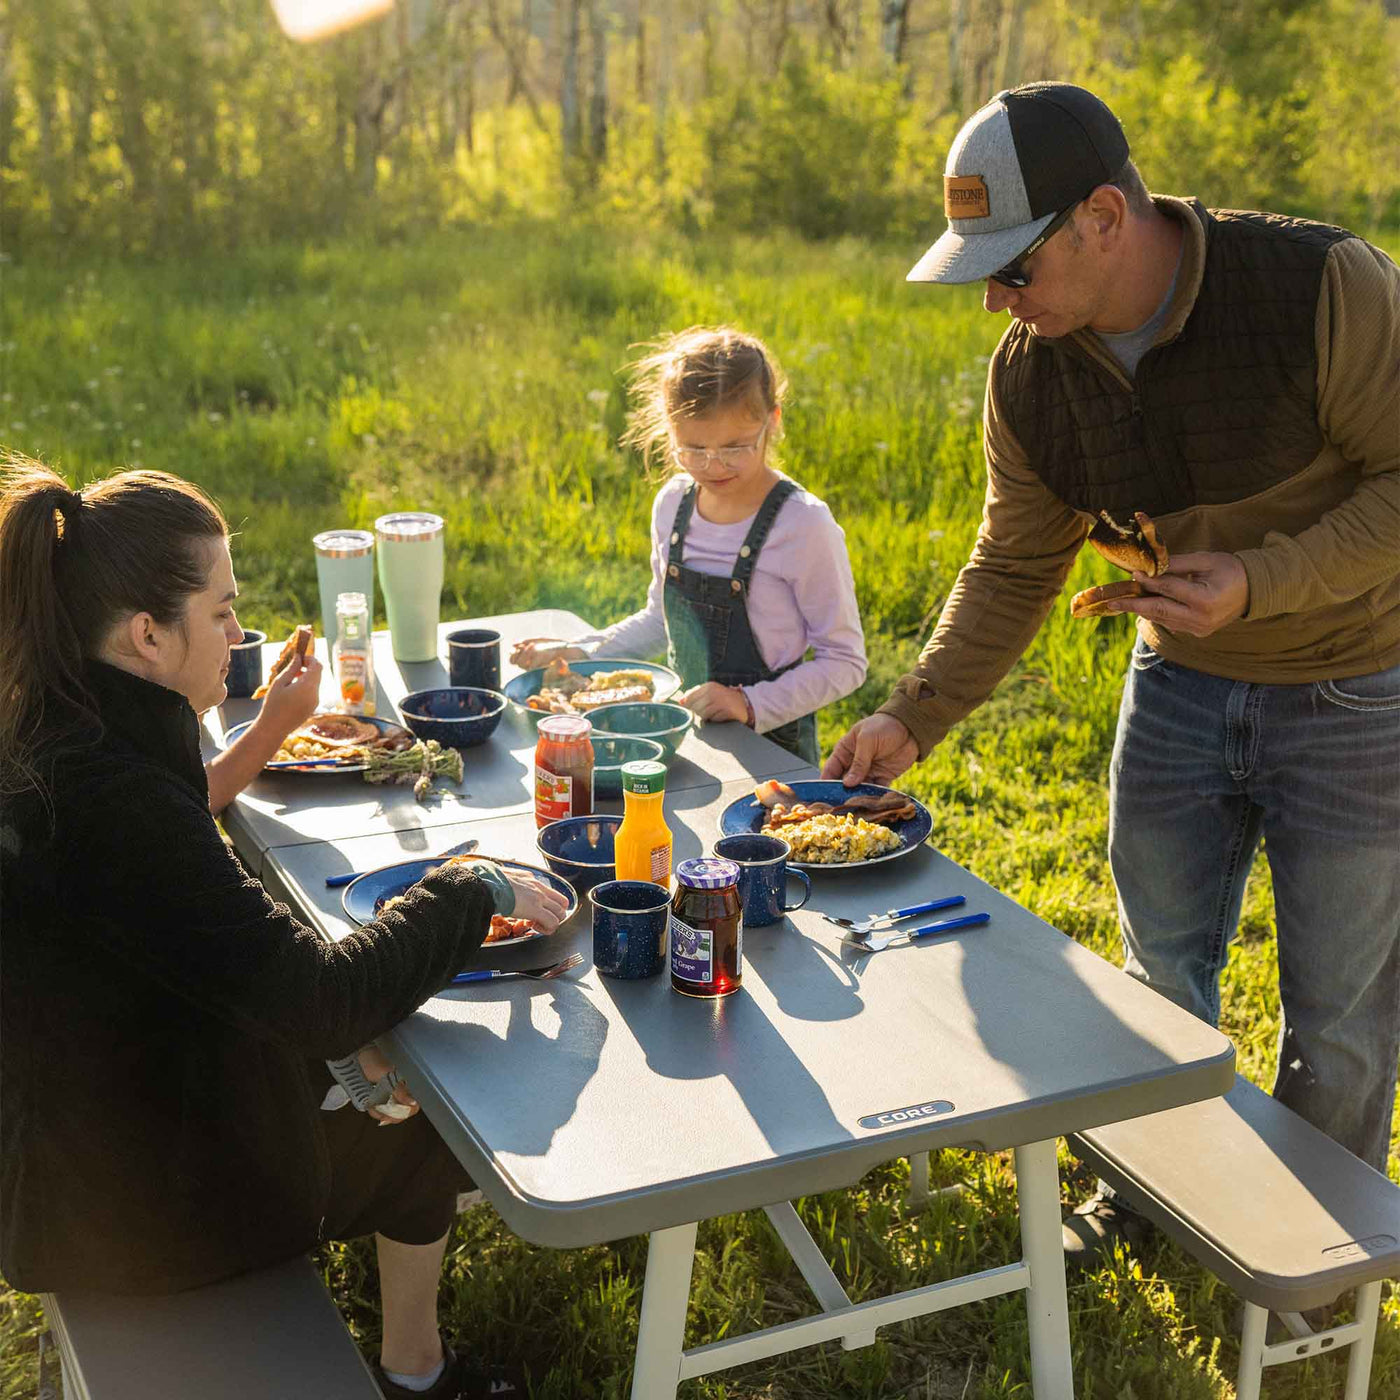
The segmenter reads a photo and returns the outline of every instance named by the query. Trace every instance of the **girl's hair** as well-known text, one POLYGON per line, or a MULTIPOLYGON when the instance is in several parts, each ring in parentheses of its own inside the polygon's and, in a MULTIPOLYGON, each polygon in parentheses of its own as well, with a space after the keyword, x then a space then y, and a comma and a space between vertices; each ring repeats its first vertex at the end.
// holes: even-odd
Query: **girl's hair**
POLYGON ((784 401, 788 383, 771 352, 756 338, 730 327, 695 326, 671 335, 646 347, 651 352, 634 363, 630 393, 634 405, 621 443, 638 449, 649 466, 660 466, 667 458, 670 428, 675 421, 699 418, 737 405, 749 408, 756 420, 763 420, 784 401))
POLYGON ((98 655, 113 626, 136 612, 149 612, 160 625, 183 627, 187 599, 208 584, 208 564, 198 542, 227 537, 228 527, 218 507, 198 488, 163 471, 121 471, 76 493, 55 471, 15 453, 0 456, 0 794, 45 787, 34 765, 39 749, 100 732, 101 723, 83 677, 84 661, 98 655))

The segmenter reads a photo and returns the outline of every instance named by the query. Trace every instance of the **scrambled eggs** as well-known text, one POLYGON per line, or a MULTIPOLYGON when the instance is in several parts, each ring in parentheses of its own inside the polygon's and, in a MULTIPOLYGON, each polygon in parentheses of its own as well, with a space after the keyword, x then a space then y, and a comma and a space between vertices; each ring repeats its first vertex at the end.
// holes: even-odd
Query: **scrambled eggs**
POLYGON ((798 823, 784 825, 775 832, 792 846, 792 860, 807 863, 845 863, 869 859, 899 849, 901 839, 888 828, 854 816, 828 814, 808 818, 798 823))
POLYGON ((294 732, 278 750, 271 761, 280 762, 326 758, 336 758, 348 764, 365 762, 366 753, 362 747, 340 744, 332 746, 321 743, 311 738, 299 735, 294 732))

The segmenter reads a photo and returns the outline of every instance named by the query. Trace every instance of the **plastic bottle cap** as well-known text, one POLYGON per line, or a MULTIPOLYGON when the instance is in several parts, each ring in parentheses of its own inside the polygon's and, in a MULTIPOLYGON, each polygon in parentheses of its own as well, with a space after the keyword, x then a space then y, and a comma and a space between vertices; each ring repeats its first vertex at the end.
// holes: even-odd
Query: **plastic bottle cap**
POLYGON ((680 863, 675 872, 677 879, 688 887, 702 889, 720 889, 738 882, 739 866, 734 862, 723 858, 705 857, 689 859, 680 863))
POLYGON ((654 794, 663 792, 665 788, 666 770, 665 765, 655 760, 634 760, 623 764, 620 769, 622 786, 625 791, 643 794, 654 794))
POLYGON ((338 594, 336 601, 337 612, 357 612, 367 609, 366 595, 362 592, 347 591, 338 594))

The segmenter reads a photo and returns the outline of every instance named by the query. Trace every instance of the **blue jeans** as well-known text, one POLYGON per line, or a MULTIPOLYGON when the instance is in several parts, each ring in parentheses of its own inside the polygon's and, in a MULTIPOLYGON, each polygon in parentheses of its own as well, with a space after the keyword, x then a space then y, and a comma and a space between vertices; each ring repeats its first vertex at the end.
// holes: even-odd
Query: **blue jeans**
POLYGON ((1193 671, 1164 660, 1139 639, 1133 650, 1111 767, 1110 854, 1129 973, 1212 1025, 1219 1016, 1219 980, 1238 921, 1245 881, 1262 836, 1273 879, 1282 1017, 1274 1095, 1372 1166, 1385 1171, 1400 1049, 1400 667, 1345 680, 1286 685, 1238 682, 1193 671))

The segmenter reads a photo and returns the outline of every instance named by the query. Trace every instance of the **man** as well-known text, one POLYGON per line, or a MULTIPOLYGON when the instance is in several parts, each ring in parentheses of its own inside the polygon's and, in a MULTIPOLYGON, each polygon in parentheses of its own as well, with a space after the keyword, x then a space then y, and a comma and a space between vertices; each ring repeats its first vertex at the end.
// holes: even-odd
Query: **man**
MULTIPOLYGON (((1129 972, 1204 1019, 1218 1019, 1219 983, 1253 854, 1264 836, 1275 888, 1283 1029, 1274 1094, 1373 1166, 1385 1170, 1400 1037, 1400 270, 1381 252, 1343 229, 1268 214, 1205 210, 1197 201, 1147 196, 1116 117, 1093 94, 1067 84, 1037 83, 998 94, 958 132, 945 168, 947 230, 909 274, 910 281, 986 282, 985 309, 1012 316, 989 368, 985 413, 987 500, 977 542, 913 671, 836 745, 823 776, 892 782, 990 694, 1044 622, 1099 511, 1122 523, 1145 511, 1171 553, 1168 569, 1107 609, 1139 615, 1110 773, 1110 855, 1129 972)), ((1066 1223, 1066 1249, 1093 1255, 1137 1226, 1115 1202, 1097 1196, 1066 1223)))

